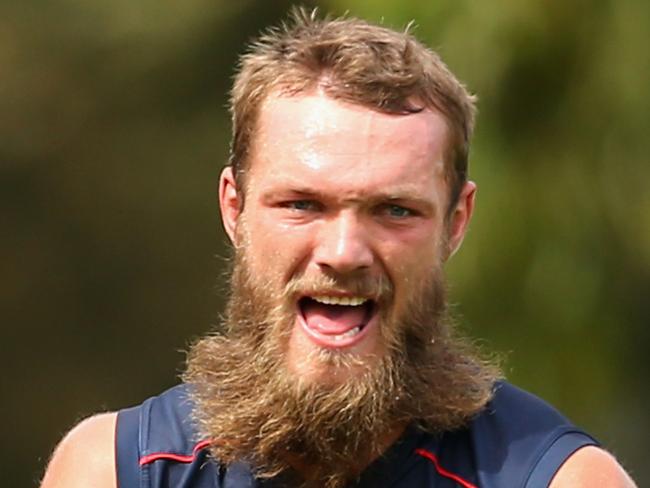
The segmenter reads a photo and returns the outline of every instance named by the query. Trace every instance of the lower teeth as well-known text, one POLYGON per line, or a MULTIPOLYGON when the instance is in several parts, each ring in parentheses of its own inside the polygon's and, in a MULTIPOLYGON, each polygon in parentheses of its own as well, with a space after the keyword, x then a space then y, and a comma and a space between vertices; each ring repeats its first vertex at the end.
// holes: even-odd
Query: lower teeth
POLYGON ((360 332, 361 328, 358 326, 342 334, 334 336, 334 339, 338 341, 348 338, 352 337, 360 332))

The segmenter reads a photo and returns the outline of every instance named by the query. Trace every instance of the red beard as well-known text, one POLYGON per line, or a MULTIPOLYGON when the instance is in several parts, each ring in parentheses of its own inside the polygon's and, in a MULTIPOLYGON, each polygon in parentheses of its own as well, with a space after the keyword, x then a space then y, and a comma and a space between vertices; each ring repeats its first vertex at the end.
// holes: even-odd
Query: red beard
POLYGON ((185 381, 193 385, 196 420, 203 435, 213 440, 212 453, 219 462, 225 464, 244 460, 251 463, 258 477, 272 477, 281 473, 294 479, 296 485, 342 487, 388 447, 386 441, 392 433, 410 423, 429 431, 444 431, 460 427, 481 409, 491 396, 493 383, 498 376, 498 369, 479 357, 469 343, 455 336, 446 318, 445 295, 441 271, 432 272, 429 280, 414 293, 400 317, 391 307, 392 290, 386 283, 351 283, 327 277, 313 281, 299 278, 288 284, 285 290, 273 290, 263 278, 252 277, 244 255, 238 255, 231 278, 232 291, 223 324, 217 332, 198 341, 190 351, 185 381), (380 332, 384 353, 369 365, 358 358, 340 351, 321 350, 312 359, 325 370, 341 372, 355 368, 355 375, 337 375, 337 381, 304 381, 286 368, 285 359, 288 340, 295 322, 295 292, 333 285, 353 291, 373 289, 373 293, 383 305, 380 311, 380 332))

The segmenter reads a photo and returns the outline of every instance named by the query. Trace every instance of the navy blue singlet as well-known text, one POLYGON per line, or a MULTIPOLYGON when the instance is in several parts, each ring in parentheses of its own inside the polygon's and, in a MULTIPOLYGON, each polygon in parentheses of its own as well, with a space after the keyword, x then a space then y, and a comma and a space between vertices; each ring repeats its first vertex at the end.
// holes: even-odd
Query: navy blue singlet
MULTIPOLYGON (((351 488, 546 488, 558 468, 576 450, 587 445, 598 445, 597 441, 574 426, 553 408, 538 398, 507 383, 498 383, 494 398, 478 416, 464 429, 435 436, 411 428, 380 458, 371 464, 351 488)), ((210 457, 208 450, 209 442, 198 437, 190 419, 191 405, 185 385, 180 385, 138 406, 118 412, 116 439, 116 453, 118 488, 277 488, 285 486, 278 480, 256 480, 249 466, 242 462, 226 467, 210 457)))

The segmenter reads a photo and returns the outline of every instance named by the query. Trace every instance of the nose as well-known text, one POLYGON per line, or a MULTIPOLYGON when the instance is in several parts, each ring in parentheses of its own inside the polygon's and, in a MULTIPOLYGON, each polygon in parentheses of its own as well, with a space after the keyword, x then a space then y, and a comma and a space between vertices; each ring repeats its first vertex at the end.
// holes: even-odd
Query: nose
POLYGON ((324 224, 318 233, 314 253, 314 260, 320 267, 341 273, 347 273, 370 268, 374 260, 374 256, 370 241, 369 231, 355 214, 343 212, 324 224))

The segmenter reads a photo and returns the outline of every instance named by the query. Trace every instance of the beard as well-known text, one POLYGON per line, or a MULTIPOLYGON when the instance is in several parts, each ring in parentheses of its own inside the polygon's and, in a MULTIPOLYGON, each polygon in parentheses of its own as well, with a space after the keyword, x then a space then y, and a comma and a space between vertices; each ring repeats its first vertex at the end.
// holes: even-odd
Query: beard
POLYGON ((282 475, 286 485, 339 488, 358 477, 362 469, 385 450, 391 434, 409 424, 433 434, 461 427, 484 407, 491 397, 499 369, 480 356, 470 342, 457 336, 447 317, 445 293, 441 269, 434 270, 411 291, 407 304, 398 311, 392 304, 393 290, 387 280, 351 279, 333 275, 294 278, 284 287, 272 286, 269 279, 252 273, 244 248, 239 248, 231 276, 231 292, 224 317, 218 329, 192 346, 184 379, 190 386, 196 424, 202 437, 212 439, 211 453, 223 466, 242 461, 250 464, 257 477, 268 478, 282 475), (314 290, 344 290, 358 296, 372 296, 378 305, 381 354, 364 358, 341 350, 315 349, 306 360, 324 372, 319 380, 308 380, 291 371, 286 362, 287 350, 296 319, 296 296, 314 290))

